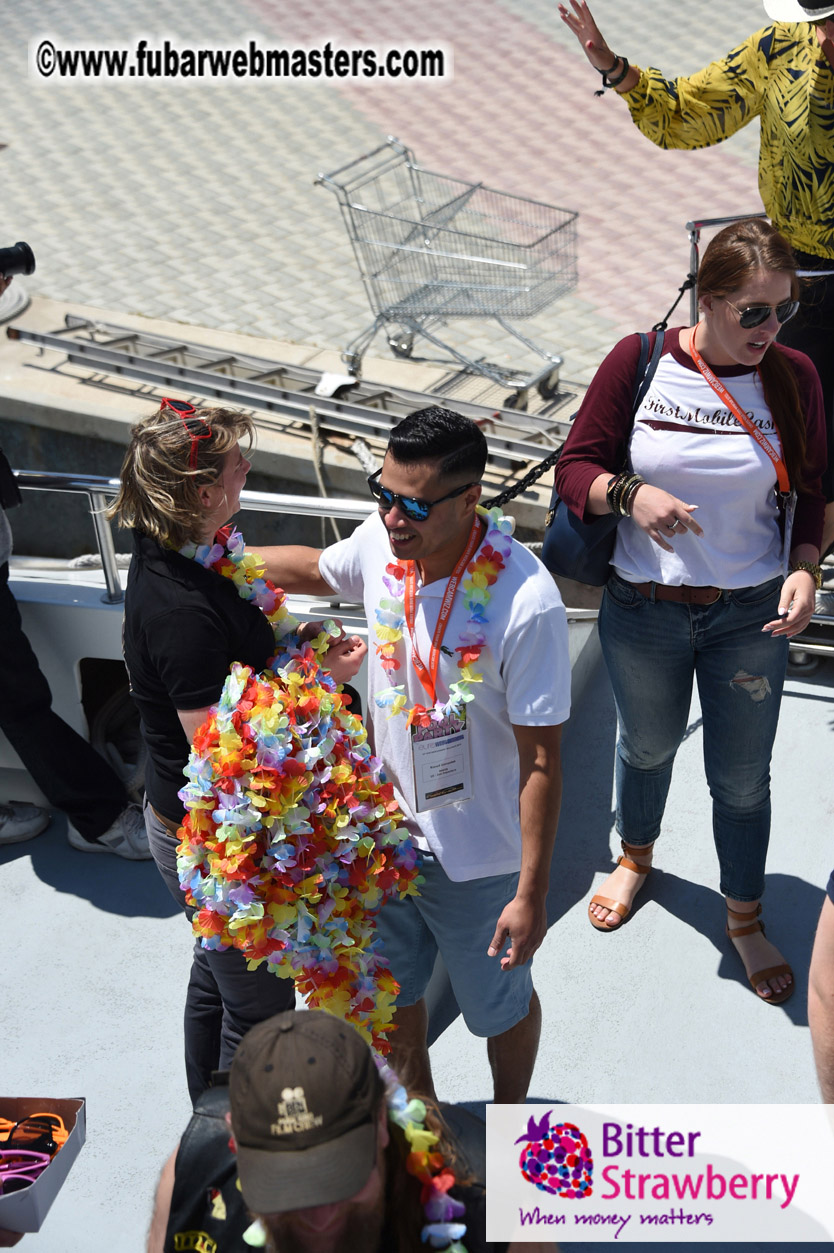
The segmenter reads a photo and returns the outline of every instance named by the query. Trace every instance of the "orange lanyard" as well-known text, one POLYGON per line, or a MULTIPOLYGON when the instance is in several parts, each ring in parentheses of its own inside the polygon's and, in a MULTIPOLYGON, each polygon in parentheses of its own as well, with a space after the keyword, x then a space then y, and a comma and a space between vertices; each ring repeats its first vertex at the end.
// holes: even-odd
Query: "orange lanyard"
POLYGON ((418 653, 414 632, 416 597, 416 574, 414 561, 408 561, 406 570, 404 607, 406 624, 411 642, 411 655, 415 670, 432 706, 436 703, 436 687, 441 647, 457 590, 461 577, 475 553, 481 538, 480 518, 475 514, 466 547, 447 583, 433 637, 428 668, 424 664, 418 653))
POLYGON ((694 344, 694 332, 688 347, 697 367, 707 382, 732 413, 738 421, 768 455, 775 468, 780 490, 784 495, 789 495, 791 490, 789 477, 785 463, 763 433, 753 424, 732 395, 714 374, 699 353, 694 344))

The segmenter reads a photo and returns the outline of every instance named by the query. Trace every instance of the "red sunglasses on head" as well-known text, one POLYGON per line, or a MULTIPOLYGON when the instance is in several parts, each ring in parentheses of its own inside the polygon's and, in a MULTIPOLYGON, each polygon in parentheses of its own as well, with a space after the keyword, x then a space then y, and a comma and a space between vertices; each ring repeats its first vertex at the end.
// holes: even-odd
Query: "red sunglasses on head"
POLYGON ((212 430, 208 423, 197 412, 194 406, 185 401, 163 398, 160 405, 160 409, 170 409, 178 415, 191 441, 190 447, 189 464, 190 469, 196 469, 199 440, 212 438, 212 430), (193 418, 200 422, 204 429, 198 432, 193 431, 189 425, 189 420, 193 418))

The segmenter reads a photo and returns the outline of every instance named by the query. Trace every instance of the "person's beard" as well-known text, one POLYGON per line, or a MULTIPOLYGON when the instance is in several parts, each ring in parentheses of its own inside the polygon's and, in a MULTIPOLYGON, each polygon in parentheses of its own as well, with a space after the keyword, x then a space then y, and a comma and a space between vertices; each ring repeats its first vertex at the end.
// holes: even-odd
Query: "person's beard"
POLYGON ((378 1253, 385 1215, 385 1204, 383 1195, 372 1202, 352 1203, 346 1207, 339 1226, 331 1231, 316 1231, 298 1222, 291 1212, 261 1218, 268 1232, 267 1253, 378 1253))
POLYGON ((384 1148, 377 1146, 376 1193, 361 1200, 355 1199, 345 1203, 339 1215, 339 1222, 332 1227, 321 1230, 303 1222, 304 1211, 278 1213, 259 1216, 267 1234, 267 1253, 378 1253, 386 1215, 386 1182, 387 1172, 384 1148))

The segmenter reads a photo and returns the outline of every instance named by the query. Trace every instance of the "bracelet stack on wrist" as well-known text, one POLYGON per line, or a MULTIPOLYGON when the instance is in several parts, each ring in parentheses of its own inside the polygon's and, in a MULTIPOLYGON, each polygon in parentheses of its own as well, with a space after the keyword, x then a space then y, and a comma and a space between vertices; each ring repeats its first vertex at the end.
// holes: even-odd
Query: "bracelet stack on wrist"
POLYGON ((612 513, 621 517, 630 517, 633 500, 637 490, 646 481, 639 475, 633 474, 626 470, 614 477, 609 483, 606 489, 606 498, 612 513))
POLYGON ((806 561, 791 562, 790 568, 791 572, 804 571, 808 572, 814 579, 816 590, 820 590, 822 586, 822 575, 821 566, 817 563, 806 561))
POLYGON ((603 88, 607 89, 619 86, 624 80, 629 71, 630 67, 628 59, 624 56, 615 55, 614 59, 610 67, 605 70, 598 70, 602 77, 603 83, 603 88), (620 73, 615 78, 610 76, 620 62, 622 62, 622 68, 620 73))

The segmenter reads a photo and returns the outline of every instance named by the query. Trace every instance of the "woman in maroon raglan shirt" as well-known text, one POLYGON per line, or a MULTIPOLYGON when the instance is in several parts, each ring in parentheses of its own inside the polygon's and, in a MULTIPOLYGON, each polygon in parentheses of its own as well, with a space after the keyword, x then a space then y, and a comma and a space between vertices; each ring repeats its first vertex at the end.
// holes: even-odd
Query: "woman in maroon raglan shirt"
POLYGON ((705 769, 713 801, 713 827, 730 934, 758 996, 778 1004, 793 992, 792 973, 758 921, 770 827, 769 767, 791 637, 805 628, 813 611, 824 503, 819 477, 825 465, 825 431, 819 378, 806 355, 775 343, 780 326, 797 311, 796 265, 789 245, 772 226, 754 218, 725 228, 708 245, 699 274, 700 323, 669 331, 657 371, 630 428, 639 339, 628 336, 605 359, 586 396, 557 467, 557 487, 569 507, 585 520, 614 511, 622 516, 600 615, 600 637, 617 704, 619 727, 616 770, 617 826, 625 854, 588 907, 593 927, 611 931, 623 923, 651 865, 676 753, 687 726, 693 677, 697 679, 703 719, 705 769), (787 503, 788 488, 796 493, 795 515, 787 503))

